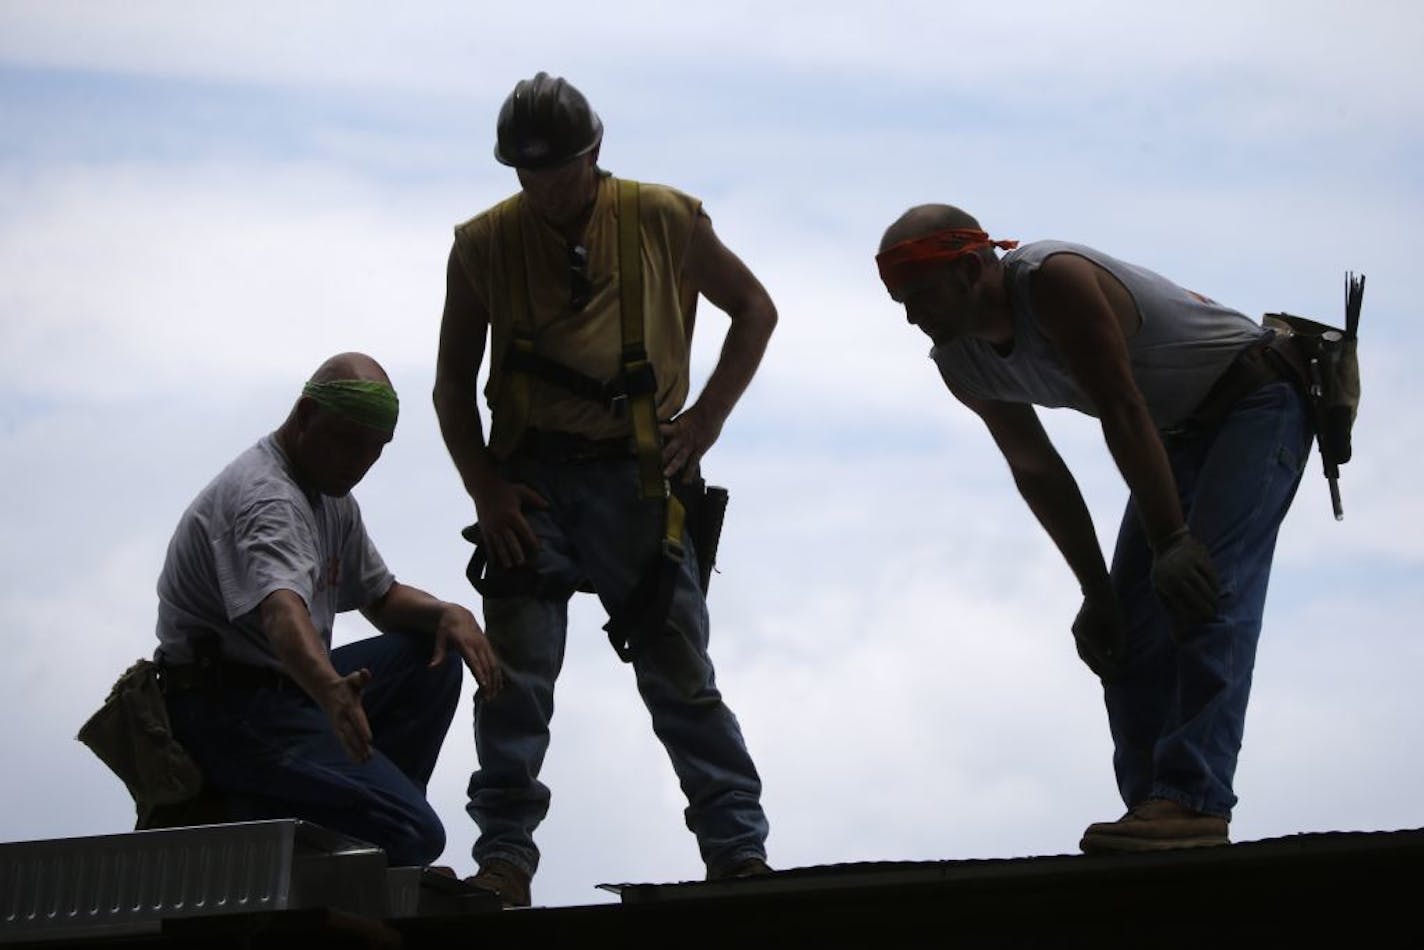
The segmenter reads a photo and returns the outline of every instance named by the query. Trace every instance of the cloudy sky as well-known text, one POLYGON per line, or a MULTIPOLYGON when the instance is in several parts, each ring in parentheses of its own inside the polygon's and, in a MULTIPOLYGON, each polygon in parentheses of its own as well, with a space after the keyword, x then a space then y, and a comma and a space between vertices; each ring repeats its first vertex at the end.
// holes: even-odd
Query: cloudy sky
MULTIPOLYGON (((733 497, 710 603, 719 679, 763 773, 774 866, 1072 853, 1085 824, 1119 815, 1100 691, 1071 648, 1075 582, 1027 513, 981 425, 946 395, 918 337, 883 294, 871 260, 882 229, 909 204, 948 200, 976 213, 996 238, 1080 240, 1155 269, 1252 315, 1281 310, 1339 321, 1345 270, 1367 275, 1361 349, 1365 388, 1354 459, 1342 472, 1346 520, 1335 524, 1316 458, 1282 533, 1238 782, 1237 841, 1308 831, 1424 826, 1424 710, 1416 697, 1424 660, 1424 504, 1413 480, 1424 465, 1416 256, 1423 250, 1424 9, 1410 2, 1051 3, 865 3, 571 4, 259 2, 0 0, 0 608, 9 654, 0 671, 0 841, 108 833, 131 828, 132 807, 122 786, 73 736, 118 673, 153 646, 154 583, 170 531, 189 499, 225 462, 281 421, 302 378, 332 351, 361 348, 383 360, 406 401, 399 437, 357 493, 374 536, 399 578, 479 608, 463 577, 472 510, 441 444, 429 400, 450 228, 517 187, 491 156, 497 108, 516 80, 545 69, 577 83, 606 121, 603 164, 619 175, 672 184, 703 199, 722 237, 767 284, 783 317, 761 372, 704 467, 733 497)), ((546 906, 611 901, 598 882, 687 880, 702 874, 675 781, 625 668, 608 649, 595 602, 576 606, 546 776, 555 793, 534 900, 546 906)), ((1051 411, 1045 423, 1079 477, 1103 538, 1112 538, 1125 496, 1093 421, 1051 411)), ((430 792, 450 834, 444 862, 473 873, 463 790, 474 761, 467 702, 452 728, 430 792)), ((693 368, 705 378, 727 322, 709 308, 700 321, 693 368)), ((341 642, 372 632, 351 614, 337 624, 341 642)))

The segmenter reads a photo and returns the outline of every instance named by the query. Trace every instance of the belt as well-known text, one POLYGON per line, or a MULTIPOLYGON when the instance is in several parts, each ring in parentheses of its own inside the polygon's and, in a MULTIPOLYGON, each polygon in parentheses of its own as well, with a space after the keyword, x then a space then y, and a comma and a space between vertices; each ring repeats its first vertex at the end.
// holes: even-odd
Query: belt
POLYGON ((565 462, 610 459, 633 459, 636 454, 631 438, 619 437, 594 439, 567 432, 529 429, 524 432, 512 454, 517 456, 545 462, 565 462))
POLYGON ((222 661, 205 660, 188 664, 164 664, 160 666, 162 684, 165 691, 214 691, 220 689, 270 690, 303 692, 296 682, 287 675, 273 668, 222 661))
POLYGON ((1161 430, 1164 437, 1172 438, 1197 436, 1216 428, 1242 399, 1262 386, 1279 380, 1300 381, 1291 359, 1288 335, 1272 333, 1246 347, 1218 378, 1202 401, 1188 416, 1175 425, 1161 430))

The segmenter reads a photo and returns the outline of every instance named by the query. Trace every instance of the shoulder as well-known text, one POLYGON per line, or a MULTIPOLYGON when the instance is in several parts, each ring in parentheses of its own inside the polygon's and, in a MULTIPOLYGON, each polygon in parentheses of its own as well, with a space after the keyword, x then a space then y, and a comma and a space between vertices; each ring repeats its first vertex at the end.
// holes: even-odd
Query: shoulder
POLYGON ((679 211, 697 210, 702 204, 700 199, 668 185, 653 183, 640 183, 641 200, 652 208, 679 211))
POLYGON ((260 512, 266 521, 310 522, 310 517, 302 517, 311 510, 305 495, 287 469, 282 457, 274 446, 272 437, 268 436, 239 456, 214 481, 218 503, 236 517, 260 512))
POLYGON ((1004 266, 1011 274, 1019 276, 1028 276, 1040 270, 1053 259, 1060 262, 1054 266, 1061 266, 1062 261, 1070 261, 1075 260, 1092 261, 1103 255, 1086 246, 1070 242, 1057 240, 1041 240, 1026 243, 1007 253, 1003 259, 1004 266))
POLYGON ((682 219, 692 222, 703 206, 701 200, 678 189, 664 184, 645 182, 638 182, 640 211, 644 219, 664 219, 671 220, 682 219))
POLYGON ((516 193, 455 226, 454 231, 457 247, 474 249, 481 246, 487 245, 501 215, 507 209, 515 205, 520 200, 520 194, 516 193))
POLYGON ((1100 252, 1084 245, 1061 241, 1044 240, 1030 243, 1014 250, 1003 261, 1009 283, 1026 292, 1026 298, 1032 301, 1039 316, 1043 316, 1041 308, 1050 302, 1072 300, 1084 294, 1094 294, 1104 272, 1111 274, 1103 262, 1111 260, 1100 252))

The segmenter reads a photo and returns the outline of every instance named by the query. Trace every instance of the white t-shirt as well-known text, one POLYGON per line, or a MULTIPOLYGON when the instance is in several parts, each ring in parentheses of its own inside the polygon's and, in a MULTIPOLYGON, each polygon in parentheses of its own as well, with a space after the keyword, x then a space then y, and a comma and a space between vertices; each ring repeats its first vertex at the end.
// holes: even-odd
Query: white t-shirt
POLYGON ((366 606, 385 594, 395 580, 365 531, 357 503, 350 495, 338 498, 305 493, 294 478, 290 463, 272 433, 236 458, 196 497, 181 517, 170 544, 157 586, 159 604, 156 630, 161 657, 172 663, 193 662, 193 640, 217 636, 223 658, 229 661, 280 669, 282 665, 261 627, 257 608, 268 595, 283 588, 299 595, 307 606, 316 629, 330 650, 335 614, 366 606))

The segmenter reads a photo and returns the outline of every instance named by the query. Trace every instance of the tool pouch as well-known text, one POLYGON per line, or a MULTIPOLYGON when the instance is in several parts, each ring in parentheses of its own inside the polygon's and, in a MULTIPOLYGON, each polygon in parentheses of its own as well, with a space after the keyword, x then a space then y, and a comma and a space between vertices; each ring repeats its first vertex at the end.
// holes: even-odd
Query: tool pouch
POLYGON ((709 588, 711 575, 714 571, 729 495, 726 488, 708 484, 700 476, 689 481, 673 480, 671 488, 686 508, 686 529, 698 562, 700 587, 705 596, 709 588))
POLYGON ((135 801, 142 819, 145 812, 157 806, 179 803, 195 797, 203 788, 203 776, 198 765, 174 737, 160 681, 161 667, 147 659, 139 659, 118 678, 100 709, 87 720, 77 735, 125 784, 135 801))
POLYGON ((1356 338, 1339 329, 1313 320, 1284 313, 1271 313, 1264 316, 1263 325, 1289 335, 1289 344, 1294 350, 1315 421, 1320 451, 1326 463, 1337 466, 1348 462, 1352 455, 1352 428, 1358 412, 1361 390, 1356 338))

